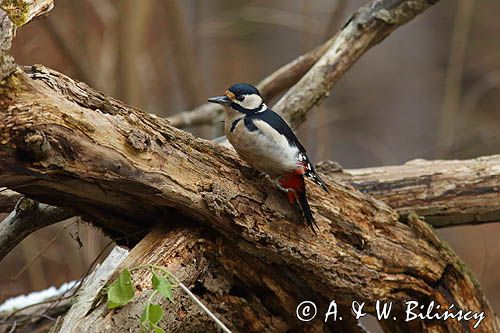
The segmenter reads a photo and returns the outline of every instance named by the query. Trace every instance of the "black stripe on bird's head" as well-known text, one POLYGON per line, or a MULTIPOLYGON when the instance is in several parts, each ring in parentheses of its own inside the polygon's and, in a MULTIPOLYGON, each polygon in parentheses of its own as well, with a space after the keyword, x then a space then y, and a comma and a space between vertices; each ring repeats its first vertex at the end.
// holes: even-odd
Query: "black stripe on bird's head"
POLYGON ((265 111, 267 108, 258 89, 250 84, 242 83, 238 83, 233 85, 227 90, 223 96, 218 96, 207 99, 210 102, 216 103, 227 106, 238 112, 243 113, 247 115, 259 112, 265 111))

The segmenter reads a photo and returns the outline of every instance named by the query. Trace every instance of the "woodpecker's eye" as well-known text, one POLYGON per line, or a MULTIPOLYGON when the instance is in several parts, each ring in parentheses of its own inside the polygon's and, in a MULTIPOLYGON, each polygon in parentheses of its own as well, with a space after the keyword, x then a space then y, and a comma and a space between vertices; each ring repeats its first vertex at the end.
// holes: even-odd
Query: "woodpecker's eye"
POLYGON ((241 102, 242 101, 246 98, 243 96, 239 96, 238 95, 237 100, 241 102))

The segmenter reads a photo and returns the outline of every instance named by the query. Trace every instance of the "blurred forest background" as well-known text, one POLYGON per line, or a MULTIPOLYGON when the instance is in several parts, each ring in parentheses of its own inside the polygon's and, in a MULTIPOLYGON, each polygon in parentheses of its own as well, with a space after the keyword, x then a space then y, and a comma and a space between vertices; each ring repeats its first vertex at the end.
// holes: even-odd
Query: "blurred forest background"
MULTIPOLYGON (((50 15, 27 26, 18 32, 13 49, 16 62, 22 64, 42 64, 62 72, 108 94, 159 116, 168 116, 204 103, 207 97, 222 93, 233 82, 256 83, 276 69, 323 42, 335 32, 352 12, 367 2, 360 0, 141 0, 59 0, 50 15)), ((395 32, 381 44, 369 51, 335 87, 325 103, 311 112, 307 121, 299 131, 299 136, 316 162, 327 159, 335 160, 345 168, 358 168, 403 163, 414 158, 435 159, 462 159, 500 153, 500 25, 498 0, 443 0, 424 14, 395 32)), ((61 284, 80 277, 110 240, 102 236, 99 231, 73 220, 41 230, 30 236, 0 264, 0 302, 9 297, 61 284)), ((438 231, 475 273, 496 311, 500 313, 500 223, 487 225, 450 228, 438 231)), ((222 124, 187 129, 199 136, 211 138, 221 135, 222 124)))

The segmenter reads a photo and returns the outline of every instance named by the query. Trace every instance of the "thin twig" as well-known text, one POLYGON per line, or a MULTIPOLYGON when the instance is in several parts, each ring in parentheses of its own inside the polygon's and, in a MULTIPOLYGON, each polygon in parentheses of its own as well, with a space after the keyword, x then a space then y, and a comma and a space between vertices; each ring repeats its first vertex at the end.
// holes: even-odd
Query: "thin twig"
POLYGON ((134 269, 149 268, 157 269, 161 271, 174 281, 177 285, 181 287, 181 288, 209 317, 214 320, 219 327, 224 331, 228 333, 232 332, 226 327, 224 323, 218 319, 216 315, 207 308, 196 295, 195 295, 173 274, 169 271, 163 267, 155 265, 147 265, 143 266, 139 266, 134 269))
MULTIPOLYGON (((65 297, 64 294, 56 299, 52 299, 43 301, 28 305, 24 307, 15 310, 8 315, 5 320, 0 321, 0 323, 9 323, 8 319, 14 317, 18 313, 24 311, 29 308, 45 304, 52 304, 42 313, 45 313, 53 307, 57 306, 58 303, 64 300, 69 299, 75 296, 81 288, 83 283, 90 276, 91 272, 96 266, 99 259, 111 245, 115 243, 133 236, 141 234, 149 230, 142 230, 132 234, 111 239, 101 250, 87 268, 78 281, 79 281, 75 287, 67 291, 66 292, 71 291, 71 294, 65 297)), ((27 318, 20 319, 23 321, 30 318, 28 315, 27 318)), ((21 320, 16 318, 17 322, 21 320)))
POLYGON ((389 1, 375 1, 366 5, 354 13, 338 34, 334 42, 321 58, 314 65, 273 107, 274 111, 281 113, 294 129, 303 123, 309 110, 318 105, 329 95, 332 88, 365 52, 382 41, 393 31, 413 18, 433 4, 427 1, 403 1, 399 2, 389 1))
POLYGON ((179 285, 188 296, 214 321, 223 331, 227 333, 231 333, 231 332, 224 323, 217 318, 197 297, 181 282, 179 282, 179 285))

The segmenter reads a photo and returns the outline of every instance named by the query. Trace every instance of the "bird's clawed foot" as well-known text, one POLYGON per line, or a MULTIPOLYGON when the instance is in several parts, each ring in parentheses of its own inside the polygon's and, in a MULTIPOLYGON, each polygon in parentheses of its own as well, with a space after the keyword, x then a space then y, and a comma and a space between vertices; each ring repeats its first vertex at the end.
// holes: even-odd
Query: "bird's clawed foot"
POLYGON ((280 182, 280 178, 272 179, 269 177, 274 185, 280 190, 286 193, 293 192, 296 196, 296 191, 294 189, 290 188, 286 188, 282 186, 280 182))

